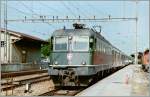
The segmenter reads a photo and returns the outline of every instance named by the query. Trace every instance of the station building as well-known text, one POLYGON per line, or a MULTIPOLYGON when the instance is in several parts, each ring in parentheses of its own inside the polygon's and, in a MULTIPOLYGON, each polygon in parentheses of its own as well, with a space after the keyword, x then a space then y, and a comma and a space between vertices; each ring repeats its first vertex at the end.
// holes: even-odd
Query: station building
POLYGON ((46 41, 36 37, 28 35, 23 33, 10 30, 7 30, 7 34, 6 35, 6 31, 3 30, 5 29, 0 29, 1 35, 1 54, 0 59, 1 57, 1 63, 4 64, 10 63, 12 64, 31 63, 38 63, 41 59, 41 45, 47 43, 46 41))

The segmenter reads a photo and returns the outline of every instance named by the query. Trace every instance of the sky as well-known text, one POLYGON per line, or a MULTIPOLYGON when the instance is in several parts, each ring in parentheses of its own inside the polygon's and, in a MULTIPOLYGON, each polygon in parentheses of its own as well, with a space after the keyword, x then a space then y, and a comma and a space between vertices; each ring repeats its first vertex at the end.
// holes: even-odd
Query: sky
MULTIPOLYGON (((39 1, 8 1, 7 10, 7 18, 8 20, 19 19, 24 19, 25 15, 28 18, 39 18, 40 14, 46 16, 46 18, 52 18, 53 16, 57 16, 60 18, 66 18, 67 15, 70 18, 76 18, 79 16, 82 18, 91 18, 94 16, 97 18, 105 18, 109 16, 114 17, 136 17, 136 3, 133 1, 80 1, 41 1, 37 0, 39 1)), ((129 21, 120 21, 98 22, 80 22, 85 24, 87 25, 85 26, 90 28, 96 25, 100 25, 102 28, 102 32, 101 34, 112 44, 127 54, 130 54, 135 52, 135 31, 136 33, 135 26, 135 21, 131 20, 129 21)), ((44 39, 48 39, 54 31, 58 29, 62 29, 65 25, 67 29, 73 28, 72 26, 73 22, 49 23, 34 23, 14 22, 8 22, 8 29, 16 31, 18 31, 44 39)), ((147 48, 149 47, 149 2, 147 1, 138 1, 137 11, 138 13, 138 45, 138 51, 143 51, 147 48)), ((4 7, 4 4, 2 4, 2 7, 4 7)), ((4 15, 5 14, 3 14, 2 19, 4 15)))

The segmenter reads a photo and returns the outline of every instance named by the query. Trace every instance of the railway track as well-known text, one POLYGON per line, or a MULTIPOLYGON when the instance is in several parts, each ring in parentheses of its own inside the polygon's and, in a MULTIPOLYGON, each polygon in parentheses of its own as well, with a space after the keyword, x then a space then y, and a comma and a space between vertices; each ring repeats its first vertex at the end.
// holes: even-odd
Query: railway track
POLYGON ((109 72, 106 73, 108 74, 104 74, 103 77, 99 78, 100 79, 95 79, 95 81, 91 82, 92 83, 87 86, 65 86, 63 87, 59 86, 55 87, 55 89, 51 91, 38 95, 39 96, 74 96, 85 89, 91 86, 101 80, 107 77, 121 69, 127 66, 124 66, 124 67, 116 69, 116 70, 109 72))
POLYGON ((118 69, 110 73, 109 71, 110 74, 102 75, 104 76, 98 79, 94 79, 96 80, 89 85, 87 86, 63 86, 65 87, 58 86, 54 88, 57 88, 53 90, 39 95, 37 96, 74 96, 83 90, 94 84, 100 80, 101 80, 108 76, 121 69, 122 68, 118 69))
POLYGON ((28 83, 32 85, 32 84, 44 81, 50 80, 50 78, 48 74, 47 75, 47 70, 36 70, 32 71, 28 71, 16 72, 9 73, 11 72, 7 73, 3 73, 2 76, 3 76, 2 79, 1 86, 1 90, 4 91, 12 89, 19 87, 20 87, 27 84, 28 83))
POLYGON ((55 89, 51 91, 38 95, 39 96, 74 96, 78 93, 87 88, 87 86, 62 86, 64 87, 58 86, 60 87, 55 87, 55 89))
POLYGON ((24 71, 12 72, 8 72, 6 73, 2 72, 1 74, 1 78, 7 78, 19 76, 29 75, 34 74, 43 73, 47 73, 49 71, 45 70, 32 70, 28 71, 24 71))
POLYGON ((1 87, 1 90, 4 91, 12 89, 23 86, 24 85, 27 83, 30 83, 31 85, 36 83, 48 80, 50 80, 50 78, 47 74, 47 76, 42 76, 29 79, 17 81, 15 81, 12 83, 13 82, 7 83, 3 83, 1 87))

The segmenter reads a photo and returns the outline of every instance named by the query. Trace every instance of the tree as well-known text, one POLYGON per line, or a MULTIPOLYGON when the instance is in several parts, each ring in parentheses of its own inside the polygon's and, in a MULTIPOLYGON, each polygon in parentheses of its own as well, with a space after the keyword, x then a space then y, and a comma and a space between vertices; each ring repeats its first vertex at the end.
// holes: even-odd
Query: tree
POLYGON ((141 59, 143 55, 143 53, 142 52, 138 52, 138 59, 141 59))
POLYGON ((138 52, 138 64, 142 64, 142 59, 143 53, 142 52, 138 52))
POLYGON ((46 57, 50 56, 51 52, 51 46, 50 39, 48 39, 48 43, 47 44, 43 44, 41 48, 41 52, 44 57, 46 58, 46 57))
POLYGON ((135 55, 133 54, 129 55, 133 58, 135 58, 135 55))

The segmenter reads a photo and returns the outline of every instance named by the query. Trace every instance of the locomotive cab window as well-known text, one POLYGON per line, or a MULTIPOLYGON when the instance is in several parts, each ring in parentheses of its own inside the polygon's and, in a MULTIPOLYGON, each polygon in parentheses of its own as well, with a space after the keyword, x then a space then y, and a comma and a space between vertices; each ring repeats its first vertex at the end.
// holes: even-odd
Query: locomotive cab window
POLYGON ((68 37, 55 37, 55 48, 54 46, 55 49, 53 50, 58 51, 66 51, 68 48, 68 37))
POLYGON ((89 49, 89 37, 87 36, 75 36, 73 39, 73 51, 88 51, 89 49))

